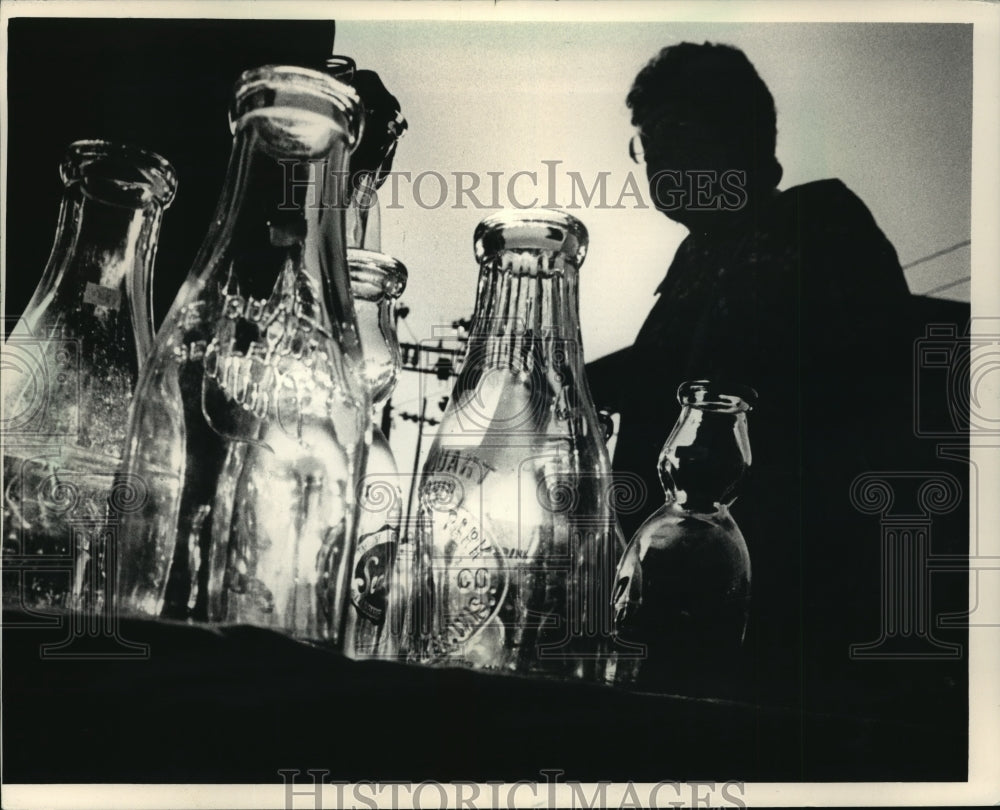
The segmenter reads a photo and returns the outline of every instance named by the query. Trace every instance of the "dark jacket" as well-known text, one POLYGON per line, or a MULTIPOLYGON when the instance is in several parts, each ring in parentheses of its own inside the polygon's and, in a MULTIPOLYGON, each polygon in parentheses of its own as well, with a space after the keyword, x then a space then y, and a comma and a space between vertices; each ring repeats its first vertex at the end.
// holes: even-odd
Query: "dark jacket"
POLYGON ((747 539, 753 572, 753 605, 746 649, 759 686, 777 692, 797 682, 805 648, 811 645, 846 656, 846 647, 878 624, 878 526, 851 507, 849 488, 856 474, 905 464, 911 373, 907 326, 908 289, 894 249, 860 199, 838 180, 824 180, 788 189, 740 216, 730 233, 703 236, 692 233, 679 246, 654 305, 627 356, 620 386, 597 393, 598 405, 610 405, 622 414, 614 465, 617 475, 639 476, 648 495, 645 507, 618 515, 627 538, 664 499, 656 474, 657 457, 678 415, 677 388, 685 380, 704 379, 745 384, 757 390, 760 399, 748 419, 753 465, 732 512, 747 539), (856 609, 857 623, 847 614, 856 609))

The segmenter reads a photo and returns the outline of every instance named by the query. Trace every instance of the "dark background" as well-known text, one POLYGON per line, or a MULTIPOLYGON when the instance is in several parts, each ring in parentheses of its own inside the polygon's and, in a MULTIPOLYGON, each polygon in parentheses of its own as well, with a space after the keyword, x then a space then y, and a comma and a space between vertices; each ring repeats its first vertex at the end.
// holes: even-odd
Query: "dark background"
POLYGON ((333 21, 106 19, 13 19, 9 22, 8 79, 8 135, 6 234, 6 313, 9 326, 21 314, 39 280, 52 246, 63 187, 57 170, 69 143, 83 139, 102 139, 132 144, 154 151, 171 162, 179 175, 178 193, 164 216, 154 274, 154 299, 159 321, 165 313, 188 271, 208 227, 221 189, 232 141, 228 123, 229 102, 235 82, 243 71, 266 64, 295 64, 318 68, 332 52, 335 29, 333 21))

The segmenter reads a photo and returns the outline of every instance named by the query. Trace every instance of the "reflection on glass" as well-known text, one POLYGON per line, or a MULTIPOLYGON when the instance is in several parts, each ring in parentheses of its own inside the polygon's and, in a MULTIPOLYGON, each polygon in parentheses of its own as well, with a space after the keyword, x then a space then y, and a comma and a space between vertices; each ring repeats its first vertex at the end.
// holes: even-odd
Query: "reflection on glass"
POLYGON ((151 275, 162 216, 177 189, 174 169, 158 155, 133 147, 101 141, 77 141, 70 146, 60 168, 65 187, 54 245, 37 289, 5 345, 3 354, 4 534, 3 604, 29 608, 66 607, 102 609, 107 585, 104 563, 108 500, 125 443, 128 414, 139 371, 152 346, 152 327, 148 305, 151 275))
POLYGON ((270 67, 246 72, 237 83, 230 120, 236 137, 217 215, 193 268, 159 332, 153 356, 142 377, 130 428, 125 470, 146 483, 150 498, 123 526, 119 597, 124 611, 227 623, 247 623, 283 630, 303 638, 339 644, 344 619, 357 509, 355 494, 367 451, 369 404, 346 263, 343 215, 334 178, 344 170, 358 134, 360 109, 354 91, 326 75, 302 68, 270 67))

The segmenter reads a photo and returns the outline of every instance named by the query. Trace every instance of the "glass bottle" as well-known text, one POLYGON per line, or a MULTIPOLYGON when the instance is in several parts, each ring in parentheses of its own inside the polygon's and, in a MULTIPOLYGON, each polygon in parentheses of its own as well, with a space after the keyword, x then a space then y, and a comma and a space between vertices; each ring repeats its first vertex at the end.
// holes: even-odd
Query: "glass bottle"
POLYGON ((750 558, 744 538, 729 511, 751 458, 746 415, 756 402, 756 393, 745 387, 696 381, 683 383, 677 392, 682 411, 659 456, 659 473, 667 501, 641 525, 627 547, 617 573, 614 605, 616 637, 622 646, 645 647, 644 657, 619 657, 611 670, 614 683, 655 691, 702 695, 731 672, 746 629, 750 596, 750 558))
POLYGON ((403 499, 397 465, 388 441, 380 425, 382 409, 392 392, 401 366, 401 355, 394 319, 394 302, 406 287, 407 269, 392 257, 366 250, 348 248, 347 255, 365 366, 365 375, 372 401, 372 440, 360 488, 360 508, 351 590, 352 609, 348 611, 343 652, 357 658, 371 657, 377 653, 386 617, 388 581, 398 545, 403 499))
POLYGON ((464 362, 421 475, 414 555, 414 593, 408 619, 408 660, 434 665, 470 667, 562 677, 596 678, 611 629, 610 591, 616 558, 607 450, 585 378, 578 314, 578 273, 589 241, 583 224, 568 214, 547 210, 503 212, 484 220, 475 232, 475 251, 481 267, 476 305, 464 362))
POLYGON ((347 598, 357 506, 356 491, 368 448, 370 404, 362 375, 362 358, 346 263, 343 210, 337 181, 359 136, 361 111, 354 91, 322 73, 299 67, 272 66, 246 71, 237 83, 229 117, 235 141, 215 217, 192 268, 158 334, 153 354, 140 382, 123 469, 145 483, 148 495, 142 509, 133 513, 122 531, 119 596, 123 611, 276 628, 303 638, 339 644, 347 598))
POLYGON ((65 186, 54 244, 39 285, 6 342, 3 355, 4 541, 3 604, 27 607, 99 607, 104 603, 103 532, 108 500, 125 443, 128 413, 140 368, 152 347, 152 324, 149 307, 151 275, 163 212, 171 204, 177 184, 174 168, 160 156, 140 148, 98 140, 71 143, 59 169, 65 186))
POLYGON ((407 127, 406 119, 402 116, 399 102, 387 89, 375 71, 357 68, 354 60, 345 55, 334 55, 325 62, 325 69, 328 74, 355 88, 361 98, 365 113, 365 130, 358 146, 351 156, 349 184, 351 194, 346 223, 348 246, 381 251, 381 215, 377 192, 389 176, 399 139, 407 127))

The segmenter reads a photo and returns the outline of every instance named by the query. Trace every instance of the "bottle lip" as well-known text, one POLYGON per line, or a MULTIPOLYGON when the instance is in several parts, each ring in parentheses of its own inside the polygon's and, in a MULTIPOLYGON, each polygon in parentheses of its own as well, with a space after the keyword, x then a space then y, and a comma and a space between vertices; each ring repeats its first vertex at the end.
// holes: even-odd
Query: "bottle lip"
POLYGON ((244 72, 236 82, 229 116, 231 130, 235 133, 239 122, 245 115, 262 109, 277 108, 296 110, 330 119, 344 131, 349 149, 353 149, 361 138, 363 123, 363 108, 358 94, 351 86, 327 73, 305 67, 286 65, 265 65, 244 72))
POLYGON ((347 248, 347 258, 353 295, 363 300, 377 301, 383 298, 396 299, 405 290, 408 278, 408 271, 400 261, 391 256, 374 251, 357 248, 347 248))
POLYGON ((326 72, 341 82, 348 83, 352 82, 356 69, 356 63, 354 59, 349 56, 334 54, 326 59, 324 64, 326 72))
POLYGON ((706 411, 735 414, 749 411, 757 405, 758 394, 753 388, 739 383, 717 382, 705 380, 683 382, 679 387, 677 393, 678 402, 683 406, 687 406, 706 411))
POLYGON ((164 208, 169 207, 176 193, 178 181, 176 171, 170 162, 158 154, 142 147, 99 139, 85 139, 70 143, 60 166, 61 181, 67 186, 81 182, 89 195, 113 204, 141 207, 154 201, 164 208))
POLYGON ((370 190, 376 190, 382 186, 389 175, 399 140, 408 127, 408 122, 402 114, 398 99, 390 93, 377 73, 371 70, 358 70, 355 60, 349 56, 336 54, 325 59, 323 71, 335 78, 352 86, 358 94, 364 109, 365 131, 351 160, 351 180, 353 188, 360 189, 363 182, 370 190))
POLYGON ((517 209, 502 211, 488 217, 480 222, 474 233, 474 250, 478 262, 488 261, 504 251, 533 250, 549 252, 567 259, 575 268, 579 268, 585 259, 589 242, 589 234, 583 223, 571 214, 555 209, 517 209))

